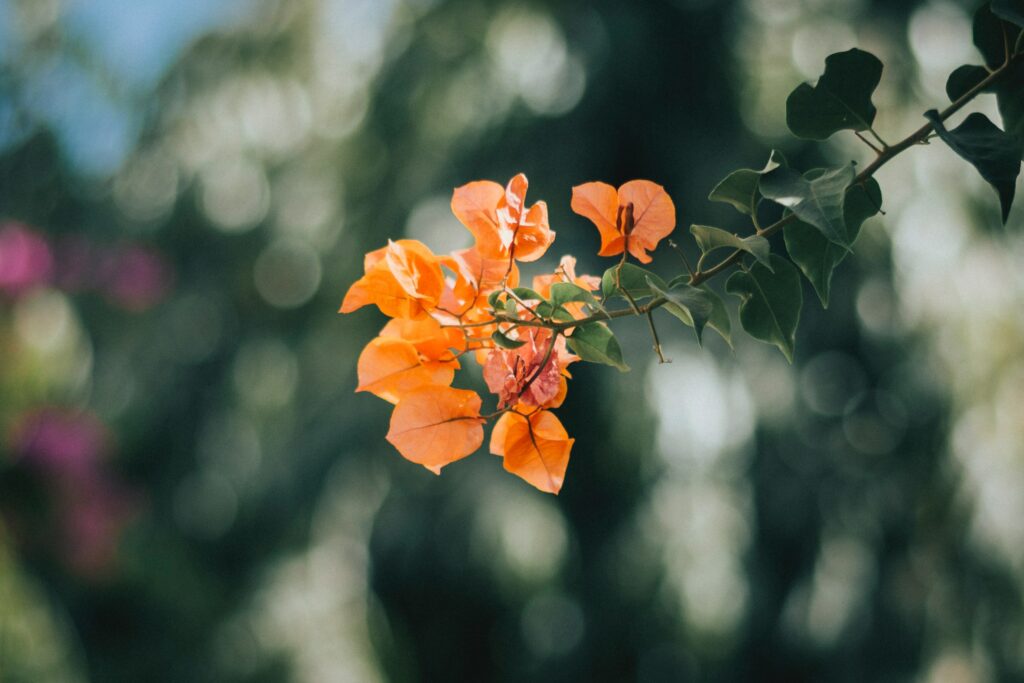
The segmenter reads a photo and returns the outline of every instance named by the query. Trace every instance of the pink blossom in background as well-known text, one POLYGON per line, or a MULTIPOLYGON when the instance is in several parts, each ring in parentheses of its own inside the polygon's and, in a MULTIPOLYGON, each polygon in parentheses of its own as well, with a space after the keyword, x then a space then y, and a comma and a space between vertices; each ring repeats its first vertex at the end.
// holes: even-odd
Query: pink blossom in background
POLYGON ((49 407, 26 413, 17 423, 12 433, 11 445, 19 463, 38 472, 55 505, 59 527, 54 535, 56 550, 72 570, 83 576, 96 577, 110 571, 115 564, 121 533, 139 509, 138 498, 109 472, 102 461, 109 453, 112 442, 109 430, 97 417, 88 412, 49 407))
POLYGON ((53 473, 68 472, 84 472, 94 469, 109 445, 109 433, 101 421, 90 413, 56 408, 44 408, 25 414, 15 425, 12 450, 28 464, 34 465, 53 473))
POLYGON ((18 222, 8 221, 0 224, 0 290, 12 294, 17 294, 38 285, 48 282, 52 275, 53 259, 49 245, 43 235, 18 222))
POLYGON ((73 570, 83 575, 96 576, 106 573, 115 566, 121 534, 127 525, 136 514, 139 507, 137 497, 109 477, 97 471, 90 477, 62 481, 61 519, 63 535, 61 546, 63 556, 73 570))
POLYGON ((153 249, 132 245, 119 247, 108 252, 101 268, 101 286, 105 295, 113 303, 130 311, 142 311, 152 307, 163 299, 171 286, 171 270, 164 258, 153 249))

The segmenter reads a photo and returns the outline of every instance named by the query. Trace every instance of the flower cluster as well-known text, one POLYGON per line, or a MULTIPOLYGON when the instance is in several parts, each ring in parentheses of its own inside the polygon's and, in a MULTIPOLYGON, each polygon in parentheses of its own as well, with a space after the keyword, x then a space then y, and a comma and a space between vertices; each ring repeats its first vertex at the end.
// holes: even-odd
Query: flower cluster
MULTIPOLYGON (((544 201, 527 205, 528 178, 519 173, 504 186, 490 181, 474 181, 453 191, 452 212, 475 237, 474 247, 440 256, 416 240, 396 240, 364 256, 364 275, 348 289, 340 310, 345 314, 372 303, 391 319, 361 353, 358 363, 358 387, 394 404, 387 440, 406 458, 437 473, 448 464, 474 453, 483 443, 485 422, 496 419, 490 438, 490 452, 503 458, 505 468, 544 492, 557 493, 561 490, 574 441, 553 412, 566 399, 570 365, 584 355, 582 324, 604 325, 591 320, 603 307, 595 293, 601 289, 601 278, 576 274, 576 258, 564 256, 554 272, 534 276, 530 287, 522 287, 518 263, 540 260, 555 239, 544 201), (482 414, 482 398, 476 392, 452 387, 456 371, 469 356, 480 366, 486 387, 498 398, 495 412, 482 414)), ((632 255, 643 263, 651 261, 647 253, 675 227, 675 206, 660 185, 638 179, 616 189, 601 182, 574 187, 571 206, 575 212, 590 219, 600 231, 601 256, 632 255)))

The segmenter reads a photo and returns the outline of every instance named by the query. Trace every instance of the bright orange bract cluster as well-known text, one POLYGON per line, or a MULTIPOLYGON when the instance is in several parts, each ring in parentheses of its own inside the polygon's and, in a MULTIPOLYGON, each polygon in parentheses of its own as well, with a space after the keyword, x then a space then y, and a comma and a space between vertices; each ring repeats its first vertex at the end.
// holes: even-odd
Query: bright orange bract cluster
MULTIPOLYGON (((559 493, 574 441, 551 410, 561 405, 567 394, 568 365, 580 359, 567 349, 566 338, 574 328, 547 326, 537 307, 547 305, 553 286, 567 282, 589 294, 601 288, 600 278, 575 274, 576 259, 566 255, 554 272, 535 276, 531 288, 520 288, 517 263, 540 260, 554 240, 545 202, 526 205, 527 178, 519 173, 505 187, 490 181, 474 181, 453 191, 452 212, 475 237, 475 247, 439 256, 419 241, 398 240, 365 255, 363 276, 348 290, 340 310, 345 314, 372 303, 392 319, 362 352, 358 361, 358 391, 367 391, 395 405, 387 438, 404 457, 439 474, 443 467, 476 451, 484 441, 483 423, 498 417, 491 434, 490 452, 503 458, 505 468, 544 492, 559 493), (471 354, 481 367, 485 385, 498 399, 495 413, 481 413, 482 399, 476 392, 451 387, 465 355, 471 354)), ((675 227, 675 208, 663 187, 638 179, 616 189, 602 183, 589 183, 573 188, 572 209, 593 221, 601 235, 601 256, 630 253, 643 262, 651 261, 647 253, 675 227)), ((584 303, 575 299, 556 308, 570 323, 588 316, 584 303)))

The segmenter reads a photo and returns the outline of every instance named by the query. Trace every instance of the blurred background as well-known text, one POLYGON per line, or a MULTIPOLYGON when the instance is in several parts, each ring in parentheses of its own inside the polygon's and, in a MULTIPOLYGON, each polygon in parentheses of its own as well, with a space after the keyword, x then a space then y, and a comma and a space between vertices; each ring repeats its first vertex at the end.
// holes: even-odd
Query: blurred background
MULTIPOLYGON (((566 252, 580 256, 582 272, 601 272, 596 230, 568 210, 570 187, 584 181, 650 178, 665 185, 680 208, 680 242, 690 221, 744 231, 741 215, 703 198, 728 170, 761 167, 774 146, 800 166, 868 157, 852 135, 806 146, 785 131, 784 101, 792 87, 821 73, 825 55, 859 45, 885 61, 876 128, 891 141, 920 126, 923 110, 945 103, 944 77, 959 64, 979 61, 971 42, 971 4, 940 0, 691 0, 527 2, 468 0, 0 0, 0 681, 372 682, 377 681, 1022 681, 1024 666, 1024 212, 1019 204, 1003 231, 994 194, 971 168, 938 144, 909 151, 879 173, 887 213, 866 223, 855 254, 838 272, 827 312, 807 285, 795 364, 737 332, 734 351, 715 337, 700 351, 688 329, 661 322, 672 365, 656 364, 644 324, 618 324, 632 373, 580 366, 560 415, 576 441, 565 487, 558 498, 531 489, 483 451, 434 475, 402 459, 384 440, 390 405, 354 391, 357 353, 385 321, 375 310, 335 314, 365 252, 404 234, 443 251, 468 245, 469 235, 447 210, 452 188, 470 180, 529 175, 531 199, 547 199, 558 240, 536 273, 566 252)), ((677 255, 662 248, 654 269, 677 273, 677 255)), ((996 117, 994 101, 972 105, 996 117)))

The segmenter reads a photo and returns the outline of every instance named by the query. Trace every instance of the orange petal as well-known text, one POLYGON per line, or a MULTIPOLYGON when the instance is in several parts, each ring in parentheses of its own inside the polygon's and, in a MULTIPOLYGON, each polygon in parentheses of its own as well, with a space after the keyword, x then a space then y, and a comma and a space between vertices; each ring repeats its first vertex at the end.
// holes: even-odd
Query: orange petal
POLYGON ((362 278, 354 283, 347 292, 340 309, 340 313, 348 313, 368 304, 376 304, 382 313, 390 317, 408 319, 421 318, 426 314, 422 302, 408 294, 398 282, 387 266, 386 262, 382 261, 376 265, 362 278))
POLYGON ((516 260, 527 262, 535 261, 542 257, 555 238, 555 232, 550 229, 546 202, 540 201, 534 204, 522 219, 515 234, 515 251, 514 256, 516 260))
POLYGON ((478 449, 483 441, 483 420, 480 416, 481 399, 475 392, 447 387, 432 386, 419 389, 405 396, 396 406, 392 415, 387 439, 408 460, 425 466, 435 472, 446 465, 469 455, 478 449))
POLYGON ((411 342, 391 337, 377 337, 365 347, 358 360, 357 368, 359 383, 356 391, 367 391, 391 403, 398 403, 402 397, 424 386, 449 386, 454 379, 455 364, 432 361, 424 363, 411 342))
POLYGON ((614 187, 602 182, 588 182, 574 187, 572 191, 571 207, 574 212, 587 218, 592 221, 599 231, 601 239, 601 247, 598 255, 609 256, 621 253, 622 249, 621 242, 617 243, 617 251, 615 240, 621 237, 617 224, 617 215, 619 203, 619 197, 614 187))
POLYGON ((534 413, 528 418, 516 413, 505 413, 494 427, 490 444, 491 452, 504 457, 504 466, 506 470, 520 477, 542 491, 557 494, 562 487, 574 439, 570 438, 556 416, 547 410, 534 413))
POLYGON ((475 181, 454 189, 450 208, 461 223, 474 235, 477 247, 483 256, 490 258, 498 258, 507 257, 500 240, 497 212, 498 203, 503 199, 506 190, 493 181, 475 181))
POLYGON ((646 252, 656 248, 659 241, 670 234, 675 229, 676 217, 674 204, 662 186, 647 180, 633 180, 622 185, 617 193, 620 206, 633 205, 634 226, 629 235, 629 252, 643 263, 649 263, 651 259, 646 252))
POLYGON ((384 261, 397 282, 410 296, 425 302, 424 308, 434 308, 439 301, 445 285, 443 273, 440 266, 440 260, 423 244, 415 240, 389 241, 384 261))
MULTIPOLYGON (((386 324, 380 333, 380 337, 391 337, 403 339, 411 343, 422 356, 429 360, 439 361, 451 359, 453 355, 452 349, 461 350, 465 345, 465 340, 461 331, 456 328, 445 328, 432 318, 427 317, 417 320, 393 319, 386 324)), ((453 361, 457 370, 459 361, 453 361)))

